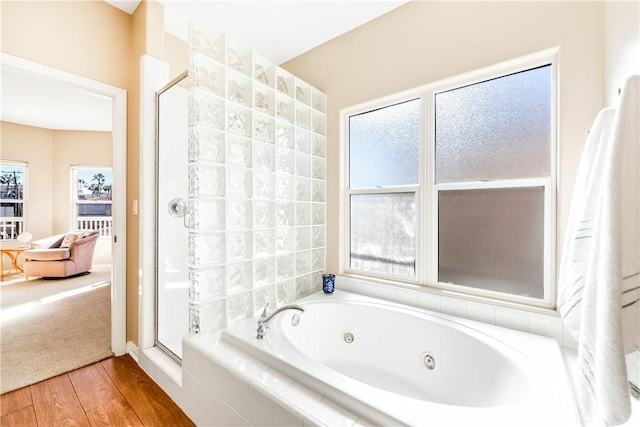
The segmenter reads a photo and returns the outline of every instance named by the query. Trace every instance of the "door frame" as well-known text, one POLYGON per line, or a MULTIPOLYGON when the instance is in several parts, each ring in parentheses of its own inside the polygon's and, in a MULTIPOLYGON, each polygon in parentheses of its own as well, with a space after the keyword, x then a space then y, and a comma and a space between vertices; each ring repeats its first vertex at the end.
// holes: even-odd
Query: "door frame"
POLYGON ((112 166, 114 193, 112 204, 113 222, 111 285, 111 348, 116 357, 125 354, 126 350, 126 208, 126 173, 127 159, 126 155, 127 111, 126 107, 127 97, 126 90, 21 58, 0 52, 1 67, 15 70, 30 75, 66 85, 86 91, 96 95, 109 98, 112 102, 112 119, 113 157, 112 166))

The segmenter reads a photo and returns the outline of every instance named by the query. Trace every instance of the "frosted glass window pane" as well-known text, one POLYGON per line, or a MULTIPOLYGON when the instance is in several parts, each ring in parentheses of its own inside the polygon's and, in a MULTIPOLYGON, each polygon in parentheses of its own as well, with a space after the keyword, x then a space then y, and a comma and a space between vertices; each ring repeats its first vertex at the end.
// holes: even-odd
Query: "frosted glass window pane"
POLYGON ((550 176, 551 119, 552 101, 551 66, 547 65, 441 93, 435 94, 435 109, 436 183, 550 176))
POLYGON ((528 188, 440 191, 438 196, 439 210, 439 226, 438 281, 488 290, 543 299, 544 188, 540 187, 528 188))
POLYGON ((349 117, 349 126, 350 188, 364 188, 382 186, 417 184, 419 177, 420 112, 421 108, 420 100, 416 99, 349 117))
POLYGON ((414 193, 390 193, 384 194, 351 195, 351 208, 350 264, 351 268, 371 272, 407 277, 415 277, 416 243, 416 206, 414 193))

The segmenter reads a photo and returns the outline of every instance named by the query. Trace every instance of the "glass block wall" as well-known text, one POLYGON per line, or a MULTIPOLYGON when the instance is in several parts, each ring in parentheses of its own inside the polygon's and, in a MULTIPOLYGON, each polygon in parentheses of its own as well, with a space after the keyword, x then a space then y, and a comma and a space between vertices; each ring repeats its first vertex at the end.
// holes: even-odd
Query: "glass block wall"
POLYGON ((244 318, 256 316, 267 302, 271 310, 321 289, 325 242, 325 95, 318 90, 252 51, 239 46, 228 38, 201 25, 192 24, 190 28, 189 85, 189 209, 186 220, 189 233, 189 268, 190 334, 214 332, 244 318))

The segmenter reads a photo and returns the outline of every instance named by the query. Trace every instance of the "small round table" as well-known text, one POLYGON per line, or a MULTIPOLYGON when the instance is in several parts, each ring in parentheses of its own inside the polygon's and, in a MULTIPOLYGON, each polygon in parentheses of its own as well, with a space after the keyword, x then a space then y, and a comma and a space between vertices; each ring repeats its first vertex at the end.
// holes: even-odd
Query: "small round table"
POLYGON ((4 277, 6 275, 19 274, 23 272, 23 270, 18 264, 18 258, 25 250, 25 248, 0 248, 0 277, 4 277), (4 269, 4 257, 5 253, 8 256, 11 262, 11 268, 8 274, 5 274, 4 269))

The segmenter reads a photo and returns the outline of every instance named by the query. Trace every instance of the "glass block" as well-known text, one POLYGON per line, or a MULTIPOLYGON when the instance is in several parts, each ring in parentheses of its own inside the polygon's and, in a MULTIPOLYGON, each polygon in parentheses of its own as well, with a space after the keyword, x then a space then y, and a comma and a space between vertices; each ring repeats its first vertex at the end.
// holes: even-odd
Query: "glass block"
POLYGON ((325 130, 326 126, 325 121, 325 115, 321 113, 314 111, 312 113, 312 130, 316 133, 324 136, 325 134, 325 130))
POLYGON ((286 255, 281 255, 276 258, 276 281, 283 281, 294 277, 294 264, 295 258, 293 254, 286 255))
POLYGON ((228 185, 227 192, 229 197, 242 198, 251 199, 252 191, 252 177, 251 170, 237 167, 227 167, 228 179, 228 185))
POLYGON ((273 256, 275 253, 275 231, 272 229, 265 230, 257 230, 254 232, 255 238, 255 257, 264 257, 273 256))
POLYGON ((311 109, 301 104, 296 104, 295 109, 296 114, 295 115, 295 124, 305 129, 311 129, 311 109))
POLYGON ((190 23, 189 36, 189 45, 192 52, 202 54, 222 64, 225 64, 225 37, 223 34, 212 31, 201 24, 194 23, 190 23))
POLYGON ((312 206, 312 223, 315 225, 321 224, 325 224, 325 204, 323 203, 313 203, 312 206))
POLYGON ((324 180, 325 178, 325 160, 322 158, 313 157, 312 160, 312 177, 315 179, 324 180))
POLYGON ((190 90, 189 95, 189 125, 192 126, 200 125, 224 131, 225 129, 225 104, 223 99, 202 91, 196 90, 190 90))
POLYGON ((279 147, 283 147, 291 149, 295 148, 294 147, 294 126, 288 124, 280 121, 276 122, 276 143, 279 147))
POLYGON ((304 153, 296 152, 295 159, 295 174, 298 176, 310 178, 311 176, 311 156, 304 153))
POLYGON ((254 227, 259 228, 271 228, 275 226, 275 203, 272 201, 254 201, 254 227))
POLYGON ((232 135, 228 135, 227 140, 227 164, 248 168, 252 167, 252 143, 251 139, 232 135))
POLYGON ((189 164, 189 193, 190 197, 210 196, 217 197, 225 197, 225 182, 224 167, 210 164, 196 163, 189 164))
POLYGON ((311 180, 306 178, 296 177, 295 180, 295 201, 311 201, 311 180))
POLYGON ((289 96, 289 97, 293 98, 294 94, 294 76, 280 67, 276 67, 276 87, 278 91, 289 96))
POLYGON ((253 134, 254 138, 267 142, 274 143, 275 141, 275 119, 266 115, 259 113, 254 113, 254 129, 253 134))
POLYGON ((227 326, 226 319, 226 312, 225 299, 220 299, 218 300, 201 304, 190 304, 190 332, 194 334, 212 334, 219 330, 223 329, 227 326))
POLYGON ((253 145, 253 157, 254 155, 253 165, 254 169, 258 169, 270 171, 274 171, 274 163, 275 165, 274 157, 275 149, 273 145, 263 143, 256 141, 253 145))
POLYGON ((440 191, 438 195, 439 223, 438 281, 511 294, 543 299, 544 262, 544 187, 527 188, 490 189, 449 191, 440 191))
POLYGON ((234 70, 242 73, 251 78, 253 77, 253 65, 252 61, 253 55, 251 50, 243 47, 233 40, 227 40, 227 66, 234 70))
POLYGON ((284 254, 293 252, 294 248, 294 242, 293 229, 289 228, 278 228, 276 231, 276 252, 279 254, 284 254))
POLYGON ((293 175, 295 163, 294 162, 294 151, 286 148, 282 148, 278 147, 276 150, 276 171, 282 173, 293 175))
POLYGON ((316 89, 312 87, 312 105, 313 109, 319 112, 324 113, 325 113, 325 94, 316 89))
MULTIPOLYGON (((268 257, 254 260, 254 288, 257 287, 264 286, 275 283, 275 257, 268 257)), ((270 307, 274 307, 273 305, 270 307)))
POLYGON ((251 110, 232 103, 226 103, 227 109, 226 113, 227 121, 227 131, 229 132, 251 138, 252 126, 252 114, 251 110))
POLYGON ((294 207, 295 211, 295 226, 305 226, 310 225, 311 209, 311 203, 300 203, 296 202, 294 207))
POLYGON ((259 82, 273 88, 275 83, 275 65, 270 61, 254 51, 254 79, 259 82))
POLYGON ((227 251, 227 262, 242 261, 251 259, 253 254, 252 247, 252 232, 248 231, 229 231, 226 233, 227 237, 226 241, 227 251))
POLYGON ((295 81, 295 96, 296 100, 303 103, 308 106, 312 105, 311 104, 311 86, 305 82, 301 80, 296 78, 295 81))
POLYGON ((196 303, 226 296, 226 270, 224 266, 220 266, 204 270, 193 270, 189 271, 189 302, 196 303))
POLYGON ((258 111, 273 116, 275 115, 275 93, 273 90, 266 86, 256 83, 254 86, 254 108, 258 111))
POLYGON ((226 99, 243 105, 251 109, 253 100, 252 98, 253 90, 253 81, 242 74, 230 71, 226 74, 227 90, 226 99))
POLYGON ((325 247, 325 226, 313 226, 311 234, 311 247, 314 248, 325 247))
POLYGON ((189 303, 189 333, 192 335, 197 335, 201 333, 200 320, 200 315, 199 311, 197 307, 189 303))
POLYGON ((316 271, 323 270, 324 268, 324 249, 316 249, 311 251, 311 271, 316 271))
POLYGON ((225 249, 225 234, 221 232, 217 233, 199 234, 189 234, 189 266, 193 269, 198 269, 204 267, 223 264, 226 262, 225 249))
POLYGON ((349 117, 349 154, 350 188, 368 188, 380 186, 389 186, 418 184, 419 176, 420 130, 421 102, 419 98, 349 117))
POLYGON ((190 128, 189 145, 189 159, 191 162, 204 161, 219 163, 223 164, 225 161, 225 136, 224 132, 201 126, 194 126, 190 128))
POLYGON ((311 293, 320 292, 323 288, 323 282, 322 277, 323 271, 318 271, 320 272, 315 272, 311 274, 311 293))
POLYGON ((325 137, 322 136, 317 134, 313 134, 312 141, 312 154, 315 156, 321 157, 325 158, 325 137))
POLYGON ((403 277, 415 277, 416 241, 416 197, 414 193, 389 193, 381 194, 351 195, 350 203, 350 266, 354 269, 403 277))
POLYGON ((309 132, 300 128, 296 128, 295 133, 295 149, 300 152, 307 153, 311 153, 312 139, 312 134, 309 132))
POLYGON ((290 98, 281 94, 277 94, 276 99, 276 117, 289 123, 293 124, 295 121, 295 105, 294 100, 290 98))
POLYGON ((313 180, 312 183, 312 200, 315 202, 324 202, 325 200, 325 181, 313 180))
POLYGON ((276 291, 274 286, 265 286, 254 290, 254 299, 255 303, 254 312, 254 316, 259 316, 267 303, 268 303, 271 310, 275 310, 276 304, 276 291))
POLYGON ((552 66, 548 65, 447 91, 435 95, 435 139, 436 183, 493 180, 549 176, 550 168, 552 116, 552 66))
POLYGON ((277 227, 288 227, 294 225, 294 202, 279 201, 276 203, 277 217, 277 227))
POLYGON ((226 225, 227 229, 250 229, 252 226, 252 202, 249 200, 243 200, 227 199, 226 204, 227 208, 226 225))
POLYGON ((292 303, 295 299, 295 290, 294 279, 289 279, 291 280, 284 281, 277 284, 276 287, 277 305, 279 306, 286 305, 292 303))
POLYGON ((227 268, 228 277, 227 275, 227 294, 232 294, 247 291, 253 288, 253 264, 250 260, 245 262, 229 264, 228 263, 227 268))
POLYGON ((266 199, 273 200, 275 197, 275 177, 274 173, 267 171, 254 171, 253 176, 253 190, 254 198, 259 199, 266 199))
POLYGON ((243 319, 254 317, 253 306, 253 292, 248 292, 232 295, 228 295, 227 299, 228 326, 232 326, 243 319))
POLYGON ((185 222, 189 229, 203 231, 223 231, 225 228, 225 201, 221 199, 192 199, 188 201, 189 206, 185 222))
POLYGON ((301 251, 310 249, 311 241, 311 232, 310 227, 296 227, 294 230, 294 237, 295 241, 294 246, 295 251, 301 251))
POLYGON ((295 287, 296 299, 300 299, 305 297, 311 295, 312 292, 311 287, 311 278, 309 274, 295 278, 295 287))
POLYGON ((294 177, 290 175, 282 174, 278 173, 276 176, 276 183, 275 187, 276 191, 276 198, 280 199, 293 200, 294 198, 294 177))
POLYGON ((310 272, 310 251, 304 251, 302 252, 297 252, 295 255, 295 276, 308 275, 310 272))
POLYGON ((201 55, 194 55, 190 57, 189 70, 190 87, 199 89, 210 92, 215 95, 224 98, 225 94, 225 70, 224 66, 216 62, 211 59, 201 55))

